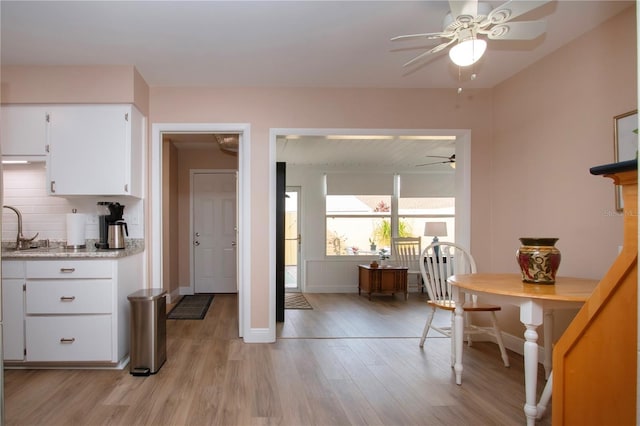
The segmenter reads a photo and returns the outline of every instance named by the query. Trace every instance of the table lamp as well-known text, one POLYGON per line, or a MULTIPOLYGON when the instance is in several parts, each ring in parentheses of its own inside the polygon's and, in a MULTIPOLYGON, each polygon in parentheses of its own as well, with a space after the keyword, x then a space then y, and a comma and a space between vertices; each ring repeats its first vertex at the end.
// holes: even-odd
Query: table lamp
MULTIPOLYGON (((424 236, 434 236, 432 243, 438 243, 438 237, 447 236, 447 231, 446 222, 425 222, 424 236)), ((434 255, 437 257, 439 253, 439 247, 434 247, 434 255)))

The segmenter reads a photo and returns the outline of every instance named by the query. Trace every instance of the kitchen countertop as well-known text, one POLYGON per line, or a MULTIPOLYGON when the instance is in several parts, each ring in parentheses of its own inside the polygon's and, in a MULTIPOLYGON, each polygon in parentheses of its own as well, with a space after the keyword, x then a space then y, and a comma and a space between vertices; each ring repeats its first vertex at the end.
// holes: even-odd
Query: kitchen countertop
POLYGON ((67 249, 62 245, 54 244, 49 247, 40 247, 22 250, 15 250, 15 243, 8 245, 2 242, 2 249, 1 254, 2 260, 30 260, 53 259, 115 259, 129 256, 140 253, 144 251, 144 240, 140 239, 131 239, 126 241, 126 249, 96 249, 94 240, 88 240, 86 248, 78 249, 67 249))

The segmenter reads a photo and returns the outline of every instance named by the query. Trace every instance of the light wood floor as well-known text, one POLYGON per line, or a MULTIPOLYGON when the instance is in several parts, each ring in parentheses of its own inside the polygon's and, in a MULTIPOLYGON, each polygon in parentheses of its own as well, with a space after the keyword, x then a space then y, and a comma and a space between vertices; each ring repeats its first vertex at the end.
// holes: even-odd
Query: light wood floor
MULTIPOLYGON (((445 338, 428 338, 423 351, 417 346, 424 316, 424 306, 415 295, 406 302, 400 297, 378 297, 370 302, 363 296, 322 294, 307 297, 315 309, 306 311, 286 310, 288 321, 278 327, 281 337, 275 344, 244 344, 237 336, 237 298, 233 295, 217 295, 205 319, 201 321, 170 320, 167 324, 167 362, 156 375, 144 378, 131 376, 127 371, 65 370, 5 370, 5 419, 7 425, 369 425, 519 425, 525 424, 522 408, 524 401, 522 356, 510 352, 511 368, 502 366, 496 345, 478 342, 471 348, 465 347, 465 372, 462 386, 457 386, 449 364, 450 340, 445 338)), ((550 414, 538 424, 550 426, 550 414)))

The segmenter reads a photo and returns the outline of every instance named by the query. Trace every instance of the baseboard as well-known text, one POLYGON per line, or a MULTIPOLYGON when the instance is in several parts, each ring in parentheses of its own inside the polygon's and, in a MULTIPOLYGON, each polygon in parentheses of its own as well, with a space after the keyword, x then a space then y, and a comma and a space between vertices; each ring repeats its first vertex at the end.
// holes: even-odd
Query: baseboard
POLYGON ((192 295, 194 294, 193 289, 189 286, 182 286, 178 288, 179 291, 179 295, 192 295))
MULTIPOLYGON (((358 287, 353 285, 347 286, 334 286, 329 285, 325 286, 307 286, 301 291, 307 293, 324 293, 345 294, 349 294, 358 293, 358 287)), ((417 293, 421 292, 421 289, 417 287, 408 287, 408 293, 417 293)))
POLYGON ((342 294, 357 293, 358 291, 357 286, 335 286, 328 285, 324 286, 308 286, 302 291, 305 293, 331 293, 342 294))
POLYGON ((273 330, 268 328, 251 328, 243 337, 244 343, 274 343, 276 340, 275 331, 275 327, 273 330))
POLYGON ((181 295, 181 293, 180 288, 176 288, 167 295, 167 305, 175 303, 180 299, 181 295))

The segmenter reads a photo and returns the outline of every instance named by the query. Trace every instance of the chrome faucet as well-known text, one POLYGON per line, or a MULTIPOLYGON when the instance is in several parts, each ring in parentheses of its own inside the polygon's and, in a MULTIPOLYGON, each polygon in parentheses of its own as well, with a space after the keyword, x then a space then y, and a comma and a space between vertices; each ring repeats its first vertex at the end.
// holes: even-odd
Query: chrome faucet
POLYGON ((22 233, 22 216, 19 210, 13 206, 3 205, 3 208, 7 208, 14 211, 17 215, 18 219, 18 228, 16 240, 16 249, 21 250, 30 248, 32 241, 37 237, 39 233, 36 233, 35 237, 29 238, 25 238, 22 233))

